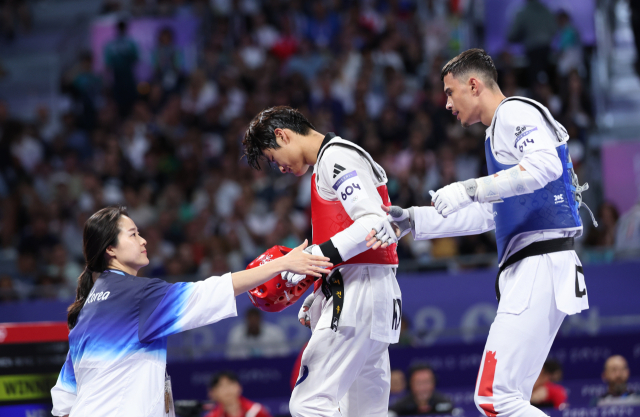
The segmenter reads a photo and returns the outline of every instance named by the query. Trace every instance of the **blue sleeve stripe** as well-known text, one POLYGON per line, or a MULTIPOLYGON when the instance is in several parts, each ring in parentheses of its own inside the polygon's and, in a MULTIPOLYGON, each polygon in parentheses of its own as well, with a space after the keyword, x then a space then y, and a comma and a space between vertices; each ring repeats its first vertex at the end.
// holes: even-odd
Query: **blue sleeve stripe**
POLYGON ((188 299, 196 288, 193 283, 180 282, 170 286, 163 298, 145 322, 139 329, 139 338, 141 342, 148 342, 157 338, 167 336, 181 331, 180 318, 184 313, 187 306, 188 299))
POLYGON ((69 352, 66 359, 58 378, 59 381, 64 388, 66 390, 70 392, 76 392, 77 386, 75 377, 75 373, 73 367, 71 359, 70 352, 69 352))

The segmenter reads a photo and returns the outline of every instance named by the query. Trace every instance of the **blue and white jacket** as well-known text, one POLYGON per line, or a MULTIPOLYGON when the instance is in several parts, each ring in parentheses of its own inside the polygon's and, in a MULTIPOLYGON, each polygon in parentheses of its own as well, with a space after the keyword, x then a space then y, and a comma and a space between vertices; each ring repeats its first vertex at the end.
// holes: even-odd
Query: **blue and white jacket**
POLYGON ((107 270, 100 275, 78 317, 77 323, 69 335, 69 351, 56 385, 52 389, 53 407, 52 414, 56 416, 144 416, 164 416, 164 377, 165 373, 167 337, 172 334, 213 323, 228 317, 237 316, 235 297, 230 273, 198 282, 170 284, 162 280, 136 277, 117 270, 107 270))

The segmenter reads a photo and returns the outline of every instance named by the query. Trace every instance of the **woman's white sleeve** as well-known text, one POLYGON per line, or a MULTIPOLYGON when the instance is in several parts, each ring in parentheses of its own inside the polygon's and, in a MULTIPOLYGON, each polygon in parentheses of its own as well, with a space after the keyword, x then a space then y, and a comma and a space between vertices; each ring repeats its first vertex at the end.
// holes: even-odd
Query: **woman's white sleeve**
POLYGON ((446 219, 438 214, 434 207, 428 206, 418 207, 414 207, 415 229, 411 232, 416 240, 425 240, 437 238, 461 236, 475 234, 479 234, 495 229, 492 204, 488 203, 480 203, 474 202, 467 207, 450 215, 446 219))
POLYGON ((77 388, 75 375, 71 360, 70 353, 68 353, 66 360, 60 373, 55 386, 51 390, 53 405, 52 414, 55 416, 64 416, 70 414, 72 408, 75 403, 77 395, 77 388))

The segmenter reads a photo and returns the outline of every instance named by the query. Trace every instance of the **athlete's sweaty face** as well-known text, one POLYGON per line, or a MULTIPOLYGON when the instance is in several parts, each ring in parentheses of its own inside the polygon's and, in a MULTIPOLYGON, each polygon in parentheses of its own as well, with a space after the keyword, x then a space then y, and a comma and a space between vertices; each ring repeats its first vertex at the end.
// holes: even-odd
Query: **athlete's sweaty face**
POLYGON ((456 78, 450 73, 444 77, 444 91, 447 97, 446 109, 451 111, 454 116, 461 122, 462 126, 466 128, 473 124, 480 122, 479 103, 477 96, 473 94, 472 86, 469 79, 462 81, 456 78))
POLYGON ((120 216, 119 225, 118 244, 114 247, 110 247, 111 255, 122 265, 137 271, 141 268, 149 264, 149 260, 147 256, 146 245, 147 243, 145 239, 141 237, 135 224, 128 216, 120 216))
POLYGON ((294 138, 284 141, 281 136, 276 135, 276 140, 280 147, 276 149, 266 149, 262 152, 271 165, 275 165, 283 173, 291 173, 298 177, 304 175, 310 166, 304 163, 303 153, 299 141, 292 139, 294 138))

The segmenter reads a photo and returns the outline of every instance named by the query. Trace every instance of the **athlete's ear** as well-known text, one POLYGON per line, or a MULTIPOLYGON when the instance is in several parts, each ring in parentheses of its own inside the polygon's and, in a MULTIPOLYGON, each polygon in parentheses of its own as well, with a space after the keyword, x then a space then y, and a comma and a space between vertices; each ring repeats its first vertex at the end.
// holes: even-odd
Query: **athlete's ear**
POLYGON ((108 246, 106 250, 105 251, 106 254, 112 257, 115 257, 115 251, 113 246, 108 246))
POLYGON ((477 95, 479 91, 479 81, 478 79, 474 77, 470 77, 469 80, 469 85, 471 92, 473 95, 477 95))
POLYGON ((279 128, 274 129, 274 133, 277 139, 279 138, 285 145, 289 143, 290 142, 290 138, 285 130, 286 129, 279 128))

